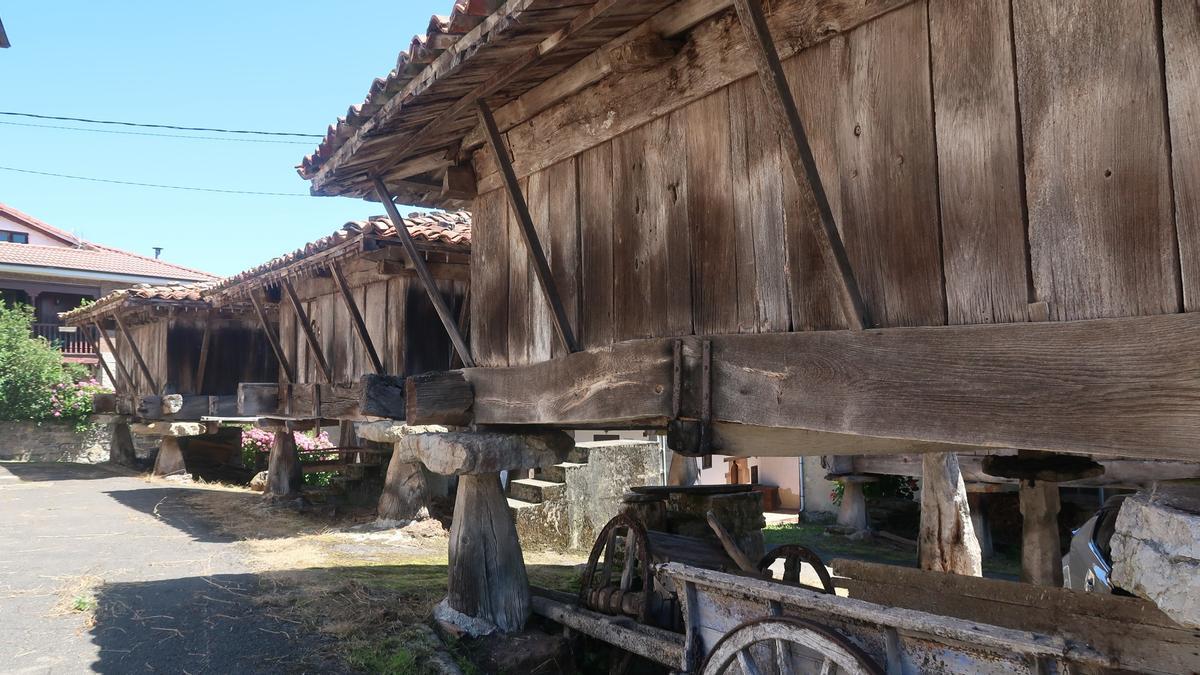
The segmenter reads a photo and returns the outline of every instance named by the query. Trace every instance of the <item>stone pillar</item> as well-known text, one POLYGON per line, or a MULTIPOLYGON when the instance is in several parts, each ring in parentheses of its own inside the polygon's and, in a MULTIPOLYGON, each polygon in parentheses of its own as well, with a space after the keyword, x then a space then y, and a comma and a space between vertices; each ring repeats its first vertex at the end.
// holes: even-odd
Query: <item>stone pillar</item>
POLYGON ((124 422, 117 422, 112 425, 112 435, 110 445, 110 462, 124 467, 133 467, 137 465, 135 448, 129 424, 124 422))
POLYGON ((929 453, 922 456, 921 515, 918 556, 921 569, 971 576, 982 576, 980 544, 976 538, 964 483, 956 456, 952 453, 929 453))
POLYGON ((302 468, 299 459, 294 434, 288 424, 284 428, 276 430, 273 444, 269 456, 267 485, 263 496, 267 498, 283 498, 292 497, 299 493, 303 482, 302 468))
POLYGON ((1027 583, 1048 586, 1061 587, 1063 582, 1058 524, 1060 500, 1057 482, 1022 479, 1019 488, 1020 509, 1022 516, 1022 563, 1021 580, 1027 583))
POLYGON ((462 615, 492 623, 503 632, 514 632, 522 629, 530 613, 530 594, 528 581, 514 522, 501 486, 498 473, 460 475, 449 546, 448 606, 462 615))
POLYGON ((160 445, 153 471, 154 476, 168 476, 187 473, 186 465, 179 442, 178 436, 163 436, 160 441, 160 445))
POLYGON ((1150 492, 1140 492, 1124 500, 1117 515, 1111 545, 1113 564, 1112 582, 1115 586, 1151 601, 1180 625, 1200 630, 1200 499, 1200 485, 1163 485, 1159 484, 1150 492))

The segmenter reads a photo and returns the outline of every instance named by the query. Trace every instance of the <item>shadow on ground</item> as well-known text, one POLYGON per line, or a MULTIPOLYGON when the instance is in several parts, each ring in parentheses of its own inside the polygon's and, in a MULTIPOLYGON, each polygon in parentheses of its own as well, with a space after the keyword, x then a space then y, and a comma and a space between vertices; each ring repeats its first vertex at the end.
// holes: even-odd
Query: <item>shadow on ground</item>
MULTIPOLYGON (((100 660, 91 666, 94 672, 289 673, 419 672, 424 646, 404 639, 410 625, 427 622, 432 606, 445 596, 447 571, 441 563, 317 568, 263 573, 194 577, 148 582, 106 584, 96 590, 92 640, 100 649, 100 660)), ((530 577, 535 583, 570 590, 577 575, 570 566, 530 565, 530 577)))
MULTIPOLYGON (((197 541, 217 543, 228 543, 238 540, 233 536, 219 531, 215 524, 200 516, 188 501, 189 493, 197 491, 181 487, 148 487, 125 490, 114 490, 103 493, 124 506, 156 517, 162 522, 187 534, 197 541)), ((237 493, 229 493, 230 498, 244 497, 237 493)))
POLYGON ((109 479, 135 475, 134 472, 115 467, 101 465, 63 462, 59 463, 12 462, 0 462, 0 471, 7 471, 23 482, 35 482, 109 479))

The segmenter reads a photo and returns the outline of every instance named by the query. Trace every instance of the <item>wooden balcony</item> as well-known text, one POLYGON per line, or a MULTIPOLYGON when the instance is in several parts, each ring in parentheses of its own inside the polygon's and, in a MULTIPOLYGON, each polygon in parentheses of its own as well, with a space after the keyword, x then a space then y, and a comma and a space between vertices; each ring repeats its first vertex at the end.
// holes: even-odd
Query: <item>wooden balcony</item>
POLYGON ((78 328, 73 332, 60 332, 61 325, 54 323, 34 323, 32 327, 34 336, 43 337, 56 346, 68 357, 96 357, 96 352, 92 345, 86 337, 84 331, 89 331, 89 335, 95 339, 94 328, 82 327, 78 328))

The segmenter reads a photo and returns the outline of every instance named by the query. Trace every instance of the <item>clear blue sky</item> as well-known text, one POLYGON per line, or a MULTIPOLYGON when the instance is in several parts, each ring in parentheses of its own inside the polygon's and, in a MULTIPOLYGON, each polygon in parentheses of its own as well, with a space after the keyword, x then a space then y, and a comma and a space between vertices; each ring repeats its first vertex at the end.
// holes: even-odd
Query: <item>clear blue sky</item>
MULTIPOLYGON (((0 13, 13 47, 0 50, 0 110, 188 126, 320 133, 349 106, 362 101, 374 77, 385 75, 416 32, 424 32, 431 14, 449 12, 452 0, 411 0, 365 5, 306 0, 181 2, 68 0, 56 2, 3 3, 0 13)), ((164 247, 163 259, 223 275, 235 273, 332 232, 345 222, 382 212, 382 206, 351 198, 240 196, 110 185, 0 171, 0 201, 87 239, 152 256, 152 246, 164 247)), ((292 168, 315 147, 316 139, 298 145, 187 140, 0 125, 0 165, 38 171, 175 185, 307 194, 308 186, 292 168)), ((0 116, 0 122, 87 126, 0 116)))

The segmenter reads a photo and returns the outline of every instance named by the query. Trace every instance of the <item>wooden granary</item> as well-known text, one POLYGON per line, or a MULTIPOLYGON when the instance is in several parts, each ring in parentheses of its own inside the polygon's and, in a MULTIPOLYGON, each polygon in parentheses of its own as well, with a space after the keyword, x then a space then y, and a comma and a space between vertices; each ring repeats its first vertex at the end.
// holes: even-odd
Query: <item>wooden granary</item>
POLYGON ((453 423, 469 430, 404 438, 414 457, 462 456, 448 608, 510 630, 522 624, 529 603, 518 549, 495 540, 511 537, 495 472, 551 460, 559 449, 555 432, 589 428, 664 429, 678 455, 920 455, 934 534, 923 564, 963 572, 951 533, 967 511, 955 452, 1005 451, 983 462, 983 470, 1020 482, 1026 525, 1026 580, 1053 586, 1059 562, 1054 522, 1060 483, 1095 474, 1098 464, 1076 455, 1200 461, 1200 373, 1193 355, 1200 343, 1200 201, 1200 7, 1192 0, 1051 2, 1044 0, 595 0, 460 0, 448 20, 438 18, 300 167, 314 194, 350 196, 439 207, 470 205, 473 221, 469 347, 455 321, 441 320, 466 367, 405 380, 408 425, 453 423))
POLYGON ((112 357, 112 367, 105 359, 100 360, 114 386, 114 395, 98 395, 93 403, 97 413, 115 414, 123 421, 116 425, 113 451, 117 461, 132 462, 133 448, 129 436, 130 422, 134 432, 163 438, 155 469, 162 476, 186 470, 184 455, 180 453, 179 438, 217 434, 218 420, 237 417, 237 392, 240 381, 276 378, 276 369, 265 333, 246 303, 214 307, 205 296, 212 283, 160 286, 139 286, 118 290, 92 303, 61 315, 67 326, 95 329, 104 348, 112 357))

